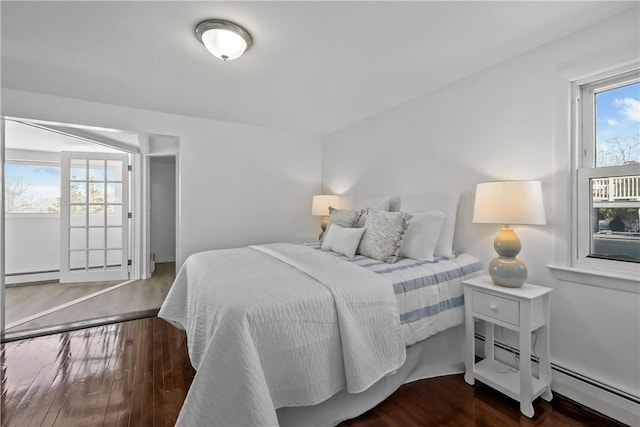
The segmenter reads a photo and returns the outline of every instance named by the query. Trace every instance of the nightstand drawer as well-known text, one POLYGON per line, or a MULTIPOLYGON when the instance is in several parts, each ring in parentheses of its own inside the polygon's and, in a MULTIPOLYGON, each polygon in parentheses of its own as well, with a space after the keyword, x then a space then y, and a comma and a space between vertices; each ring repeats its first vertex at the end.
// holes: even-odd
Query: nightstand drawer
POLYGON ((472 304, 473 312, 514 325, 519 326, 519 302, 517 301, 481 292, 474 290, 472 293, 472 304))

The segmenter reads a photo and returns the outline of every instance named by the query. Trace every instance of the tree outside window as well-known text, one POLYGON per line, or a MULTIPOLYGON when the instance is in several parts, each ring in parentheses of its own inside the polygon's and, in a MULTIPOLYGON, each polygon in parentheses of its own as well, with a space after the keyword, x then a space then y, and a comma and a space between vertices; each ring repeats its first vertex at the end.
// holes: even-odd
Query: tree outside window
POLYGON ((60 167, 56 165, 48 165, 6 162, 5 167, 5 213, 10 214, 39 213, 52 213, 56 214, 60 212, 59 200, 60 196, 60 167))

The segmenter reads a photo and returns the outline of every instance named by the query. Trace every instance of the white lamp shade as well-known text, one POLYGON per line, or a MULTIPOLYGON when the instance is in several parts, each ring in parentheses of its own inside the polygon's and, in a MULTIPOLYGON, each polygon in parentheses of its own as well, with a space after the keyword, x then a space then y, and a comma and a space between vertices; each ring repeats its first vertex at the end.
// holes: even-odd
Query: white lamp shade
POLYGON ((539 181, 500 181, 477 184, 473 217, 473 223, 495 223, 507 225, 521 224, 536 225, 545 225, 546 221, 541 184, 539 181))
POLYGON ((329 216, 329 207, 339 208, 340 200, 339 196, 333 195, 314 195, 312 203, 312 215, 319 216, 329 216))

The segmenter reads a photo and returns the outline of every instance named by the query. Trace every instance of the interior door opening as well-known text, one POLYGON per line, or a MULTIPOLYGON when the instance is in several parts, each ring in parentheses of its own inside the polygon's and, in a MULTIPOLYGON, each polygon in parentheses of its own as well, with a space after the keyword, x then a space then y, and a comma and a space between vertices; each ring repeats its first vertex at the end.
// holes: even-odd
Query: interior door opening
POLYGON ((175 266, 180 262, 179 241, 180 203, 179 156, 180 140, 177 136, 137 133, 86 126, 1 117, 0 153, 2 197, 0 225, 0 339, 5 341, 155 315, 159 309, 175 277, 175 266), (43 181, 28 181, 25 176, 15 186, 11 204, 25 210, 21 213, 9 212, 6 195, 8 190, 6 166, 16 168, 31 167, 43 181), (79 297, 67 302, 56 299, 62 288, 81 293, 79 297), (150 273, 151 252, 159 263, 154 274, 150 273), (38 221, 49 224, 47 229, 38 228, 38 221), (154 185, 150 182, 153 157, 154 185), (42 290, 38 296, 30 292, 36 288, 42 290), (26 227, 15 226, 20 221, 27 223, 26 227), (153 237, 151 211, 154 215, 153 237), (151 205, 152 186, 155 194, 151 205), (19 245, 29 244, 26 250, 19 245), (34 286, 24 284, 33 281, 34 286))
POLYGON ((157 264, 175 263, 176 259, 176 186, 177 182, 176 163, 176 156, 149 156, 149 204, 150 210, 149 214, 150 238, 150 273, 154 272, 157 264))
POLYGON ((121 150, 126 141, 114 141, 115 147, 107 144, 112 136, 100 130, 94 134, 86 130, 78 131, 57 126, 49 126, 26 120, 3 120, 4 128, 3 153, 4 225, 3 290, 5 294, 3 309, 3 330, 19 328, 55 311, 121 284, 129 279, 129 261, 135 252, 131 250, 129 210, 130 194, 129 166, 134 153, 121 150), (63 288, 60 284, 77 283, 63 288))

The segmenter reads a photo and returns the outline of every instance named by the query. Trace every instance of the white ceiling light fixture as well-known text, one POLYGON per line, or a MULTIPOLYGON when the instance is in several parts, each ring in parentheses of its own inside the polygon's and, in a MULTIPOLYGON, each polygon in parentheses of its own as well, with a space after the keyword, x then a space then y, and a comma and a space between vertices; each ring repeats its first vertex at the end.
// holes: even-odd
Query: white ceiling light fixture
POLYGON ((209 19, 199 23, 195 29, 196 36, 203 44, 211 54, 225 61, 236 59, 252 46, 252 38, 248 31, 236 24, 231 22, 219 19, 209 19))

